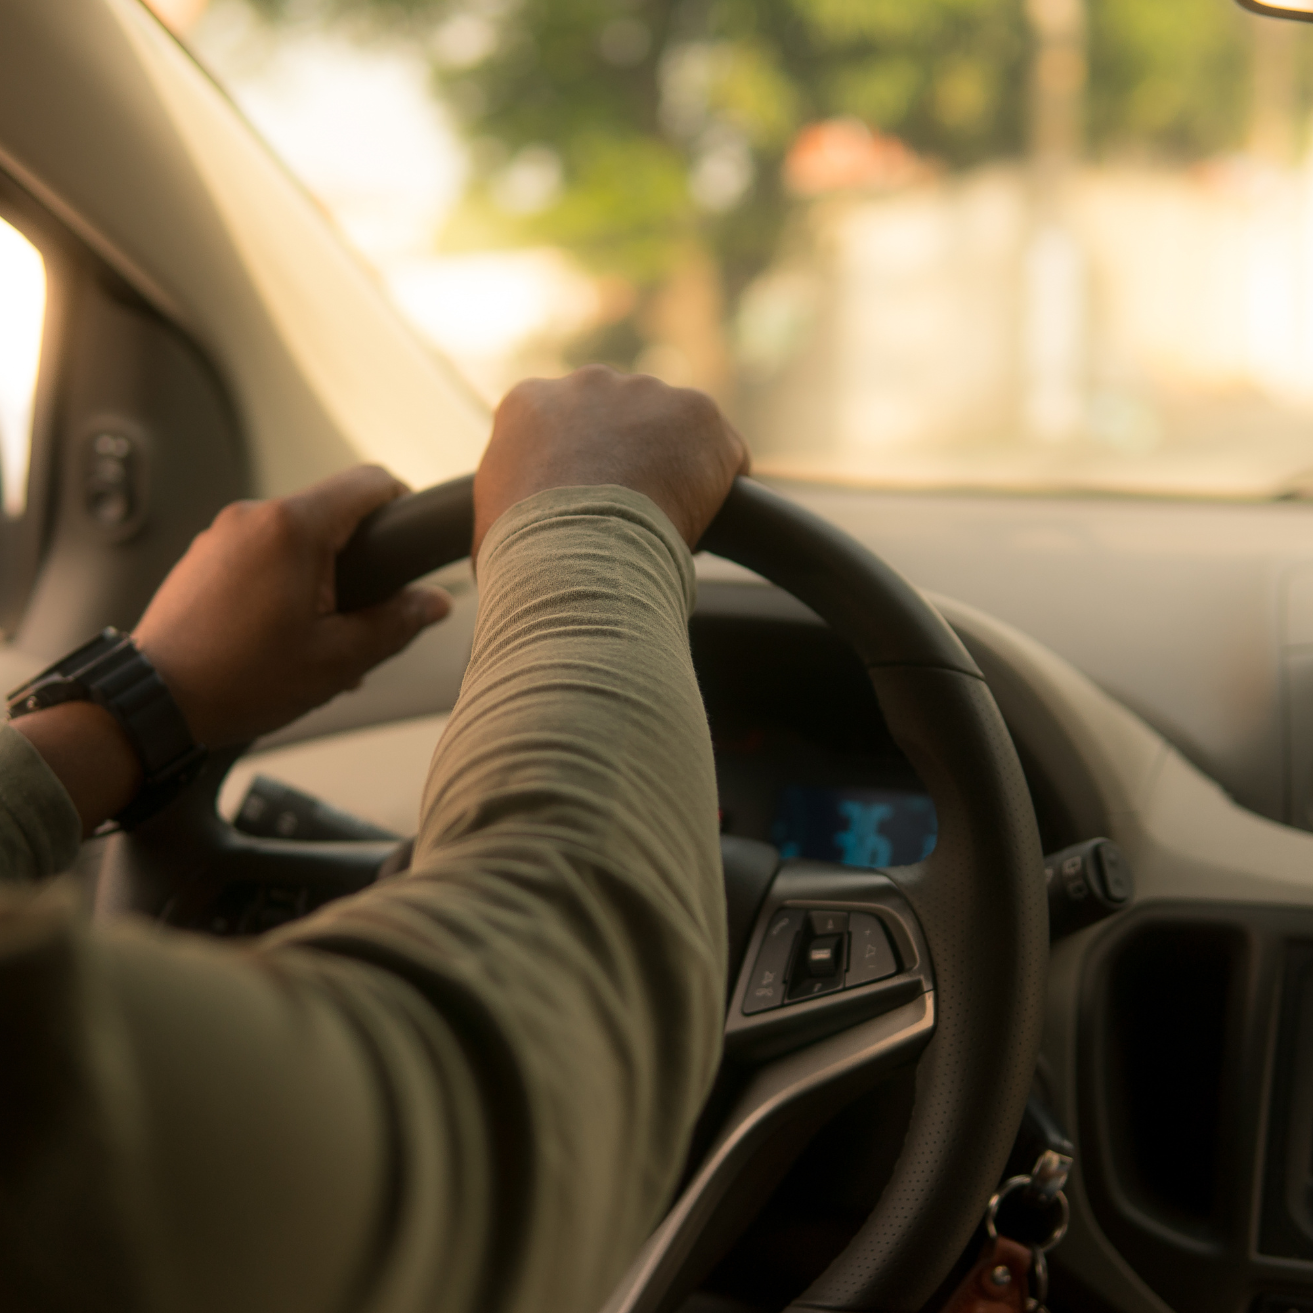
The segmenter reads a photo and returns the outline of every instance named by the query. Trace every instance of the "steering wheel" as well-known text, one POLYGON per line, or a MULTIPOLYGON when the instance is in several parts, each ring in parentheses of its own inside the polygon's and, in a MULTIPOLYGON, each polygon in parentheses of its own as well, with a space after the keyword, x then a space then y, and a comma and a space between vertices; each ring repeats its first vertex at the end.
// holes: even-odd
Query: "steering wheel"
MULTIPOLYGON (((662 1313, 675 1307, 764 1201, 762 1147, 791 1131, 797 1144, 829 1114, 896 1067, 917 1060, 914 1105, 892 1175, 864 1226, 791 1309, 915 1311, 936 1290, 982 1217, 1020 1122, 1039 1046, 1048 952, 1046 898, 1037 828, 1027 786, 1012 741, 980 671, 943 618, 896 572, 839 530, 750 480, 740 478, 700 545, 747 567, 795 596, 852 645, 868 671, 889 730, 934 801, 939 837, 926 861, 880 873, 814 862, 783 862, 765 845, 727 839, 724 847, 733 957, 726 1044, 751 1073, 683 1192, 608 1304, 609 1313, 662 1313), (767 956, 787 973, 815 927, 851 927, 848 970, 807 995, 752 1002, 767 956), (890 951, 891 974, 864 982, 854 974, 858 922, 890 951), (785 931, 794 935, 791 960, 775 941, 785 931)), ((310 904, 370 884, 390 849, 387 845, 279 842, 241 835, 217 816, 214 798, 236 751, 215 758, 188 794, 146 825, 112 840, 101 868, 96 914, 135 909, 176 924, 223 932, 233 899, 273 888, 306 891, 310 904)), ((338 605, 351 610, 382 599, 411 579, 469 554, 473 480, 467 477, 398 500, 367 518, 338 560, 338 605)))

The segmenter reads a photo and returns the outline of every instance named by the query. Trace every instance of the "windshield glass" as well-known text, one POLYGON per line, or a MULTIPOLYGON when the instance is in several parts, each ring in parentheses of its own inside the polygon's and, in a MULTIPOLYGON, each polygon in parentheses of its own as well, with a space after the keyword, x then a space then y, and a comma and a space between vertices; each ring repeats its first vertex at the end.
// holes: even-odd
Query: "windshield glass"
POLYGON ((1222 0, 646 0, 151 0, 381 276, 404 315, 492 401, 518 378, 600 360, 710 391, 742 427, 763 474, 885 486, 1259 497, 1313 494, 1313 47, 1307 26, 1258 18, 1222 0))

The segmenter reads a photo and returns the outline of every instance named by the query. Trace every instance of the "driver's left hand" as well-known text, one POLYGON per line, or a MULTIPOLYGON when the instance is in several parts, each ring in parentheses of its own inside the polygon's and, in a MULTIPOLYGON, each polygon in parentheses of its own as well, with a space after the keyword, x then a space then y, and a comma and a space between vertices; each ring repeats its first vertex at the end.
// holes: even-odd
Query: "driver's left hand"
POLYGON ((200 534, 160 587, 133 634, 138 644, 162 676, 197 739, 212 747, 248 741, 283 725, 357 684, 370 668, 401 650, 422 630, 447 614, 451 600, 440 589, 413 585, 381 604, 348 615, 336 612, 334 561, 363 516, 409 490, 379 466, 360 466, 332 476, 293 496, 259 502, 238 502, 222 510, 210 528, 200 534))

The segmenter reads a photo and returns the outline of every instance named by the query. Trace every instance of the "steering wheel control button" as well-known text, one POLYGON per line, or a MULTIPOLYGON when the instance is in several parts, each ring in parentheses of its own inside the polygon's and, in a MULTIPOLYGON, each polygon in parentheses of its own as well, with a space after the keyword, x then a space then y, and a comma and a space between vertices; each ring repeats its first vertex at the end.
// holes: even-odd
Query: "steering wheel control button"
POLYGON ((804 975, 790 988, 788 1002, 792 1004, 842 989, 843 985, 842 976, 837 973, 829 978, 817 978, 804 975))
POLYGON ((845 986, 849 988, 869 983, 896 974, 899 968, 882 921, 873 914, 854 912, 849 914, 851 941, 851 948, 845 986))
POLYGON ((742 1010, 746 1016, 779 1007, 784 1001, 788 972, 795 944, 803 927, 805 912, 801 909, 784 909, 775 915, 767 930, 745 995, 742 1010))
POLYGON ((810 927, 813 934, 817 936, 846 933, 849 928, 849 913, 842 911, 814 910, 809 913, 810 927))
POLYGON ((838 974, 842 965, 843 953, 843 936, 839 934, 831 934, 812 939, 805 951, 805 969, 811 977, 829 978, 838 974))

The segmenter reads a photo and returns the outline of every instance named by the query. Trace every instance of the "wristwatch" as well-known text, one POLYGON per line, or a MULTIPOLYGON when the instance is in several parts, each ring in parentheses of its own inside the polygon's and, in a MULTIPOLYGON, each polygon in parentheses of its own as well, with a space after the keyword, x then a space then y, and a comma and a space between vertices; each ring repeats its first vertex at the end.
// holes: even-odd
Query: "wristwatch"
POLYGON ((129 636, 111 627, 8 695, 9 719, 70 701, 92 701, 106 708, 122 726, 142 765, 145 782, 133 801, 114 818, 124 830, 135 827, 175 798, 199 773, 207 757, 207 749, 192 738, 185 719, 158 673, 129 636))

